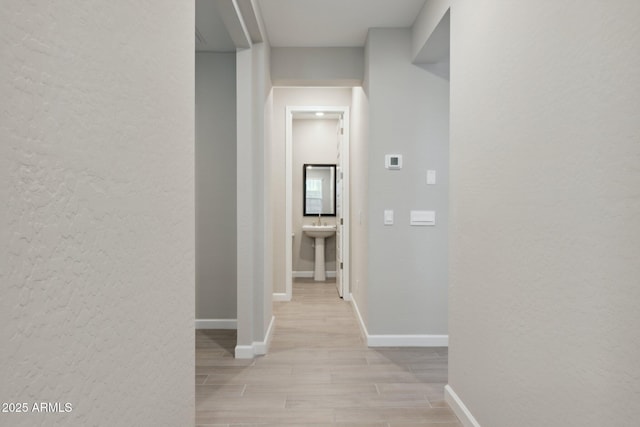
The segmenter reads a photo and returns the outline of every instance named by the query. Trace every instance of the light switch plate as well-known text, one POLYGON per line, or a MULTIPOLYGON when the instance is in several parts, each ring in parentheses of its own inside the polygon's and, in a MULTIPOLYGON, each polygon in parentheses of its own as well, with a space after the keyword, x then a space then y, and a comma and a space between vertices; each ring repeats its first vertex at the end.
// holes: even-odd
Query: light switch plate
POLYGON ((423 211, 411 210, 410 213, 410 226, 431 226, 435 225, 435 219, 436 211, 423 211))
POLYGON ((394 211, 392 210, 385 210, 384 213, 384 225, 393 225, 394 223, 394 211))
POLYGON ((428 185, 432 185, 436 184, 436 171, 434 170, 427 170, 427 183, 428 185))

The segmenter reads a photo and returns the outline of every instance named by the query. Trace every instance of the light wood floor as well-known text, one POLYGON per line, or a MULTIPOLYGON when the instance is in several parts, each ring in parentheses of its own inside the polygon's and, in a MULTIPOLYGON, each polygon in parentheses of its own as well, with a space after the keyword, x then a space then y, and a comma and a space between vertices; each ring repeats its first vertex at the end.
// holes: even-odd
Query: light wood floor
POLYGON ((447 381, 447 348, 367 348, 361 335, 351 305, 338 297, 334 283, 301 283, 295 282, 292 302, 274 303, 275 327, 272 343, 267 355, 250 361, 233 359, 233 353, 236 342, 235 331, 201 330, 196 331, 196 426, 274 426, 293 427, 355 426, 398 427, 404 426, 463 427, 443 400, 445 385, 447 381))

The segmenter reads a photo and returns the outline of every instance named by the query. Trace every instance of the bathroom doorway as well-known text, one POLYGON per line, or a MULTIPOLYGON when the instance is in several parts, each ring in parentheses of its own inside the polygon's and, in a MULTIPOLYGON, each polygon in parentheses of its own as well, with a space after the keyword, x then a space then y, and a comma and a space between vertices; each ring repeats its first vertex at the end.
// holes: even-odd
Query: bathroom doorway
POLYGON ((294 268, 294 258, 297 267, 304 264, 303 270, 308 270, 312 264, 314 272, 308 271, 296 271, 295 276, 307 280, 316 280, 319 266, 322 274, 330 280, 335 279, 337 295, 345 300, 350 301, 349 272, 349 113, 349 106, 286 106, 285 150, 286 178, 285 202, 286 206, 285 231, 285 300, 291 300, 293 292, 294 268), (294 177, 298 178, 303 172, 294 161, 294 124, 295 120, 326 120, 334 126, 335 139, 328 140, 327 150, 332 150, 334 162, 327 162, 335 165, 331 187, 334 199, 333 213, 326 212, 315 217, 313 209, 308 209, 306 217, 302 211, 304 203, 301 204, 304 184, 294 185, 294 177), (335 223, 335 234, 329 233, 329 238, 314 239, 308 231, 302 231, 302 222, 308 226, 317 224, 332 227, 335 223), (294 207, 301 209, 303 221, 298 215, 294 216, 294 207), (328 267, 326 273, 323 256, 325 253, 329 256, 326 263, 328 267), (324 248, 324 240, 331 242, 330 247, 324 248), (323 251, 320 255, 309 251, 323 251))

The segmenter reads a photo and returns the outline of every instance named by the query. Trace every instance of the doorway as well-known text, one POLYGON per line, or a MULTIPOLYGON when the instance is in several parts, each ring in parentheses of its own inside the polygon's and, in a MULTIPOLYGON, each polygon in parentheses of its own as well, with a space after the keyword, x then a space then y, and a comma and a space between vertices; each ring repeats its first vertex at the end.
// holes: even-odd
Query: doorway
MULTIPOLYGON (((349 107, 343 106, 286 106, 285 152, 286 175, 285 184, 285 216, 285 299, 290 302, 293 292, 293 270, 294 222, 293 214, 294 184, 294 150, 293 123, 296 116, 323 114, 335 116, 339 122, 336 131, 337 136, 336 153, 336 217, 336 286, 338 295, 346 301, 350 301, 349 264, 349 141, 349 107)), ((300 231, 296 231, 299 236, 300 231)))

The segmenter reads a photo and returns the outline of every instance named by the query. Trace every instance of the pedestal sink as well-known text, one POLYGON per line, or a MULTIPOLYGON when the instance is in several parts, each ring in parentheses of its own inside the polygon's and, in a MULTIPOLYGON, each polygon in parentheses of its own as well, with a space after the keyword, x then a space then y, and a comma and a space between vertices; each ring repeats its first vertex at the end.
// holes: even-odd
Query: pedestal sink
POLYGON ((304 233, 313 238, 315 238, 315 257, 314 280, 317 281, 326 281, 325 260, 325 239, 336 233, 336 225, 303 225, 302 229, 304 233))

